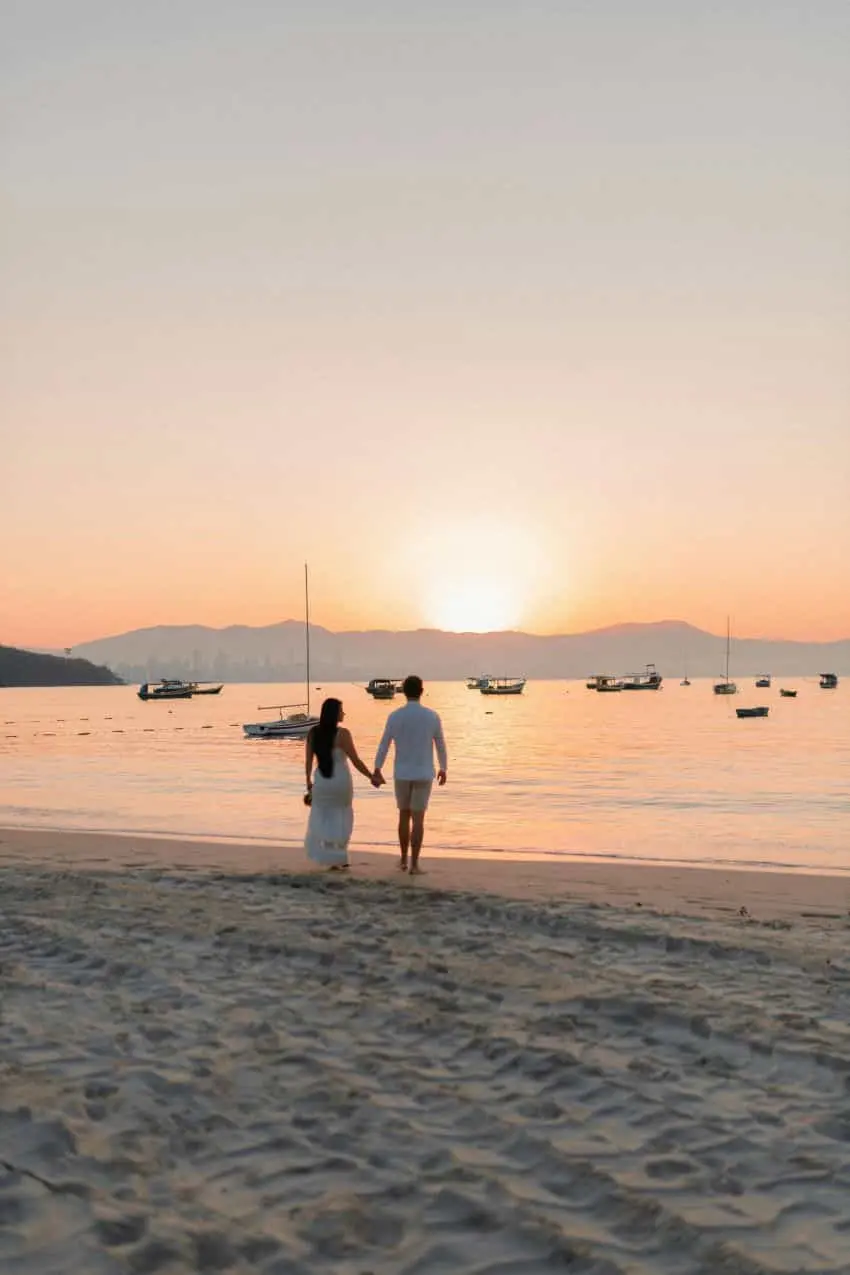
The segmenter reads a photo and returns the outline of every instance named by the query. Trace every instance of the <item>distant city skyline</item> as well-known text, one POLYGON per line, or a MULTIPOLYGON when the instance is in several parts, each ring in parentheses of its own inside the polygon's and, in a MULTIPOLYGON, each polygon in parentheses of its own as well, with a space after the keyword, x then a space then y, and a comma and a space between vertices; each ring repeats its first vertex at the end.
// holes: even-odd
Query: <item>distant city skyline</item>
POLYGON ((332 629, 516 629, 550 635, 675 617, 718 633, 731 613, 736 636, 829 642, 850 635, 850 176, 848 160, 850 4, 827 0, 804 6, 743 0, 706 7, 656 0, 536 7, 437 0, 424 12, 382 0, 251 0, 132 5, 106 0, 34 0, 0 15, 0 183, 4 204, 0 285, 0 643, 58 649, 151 624, 259 625, 302 616, 302 562, 310 561, 313 618, 332 629))

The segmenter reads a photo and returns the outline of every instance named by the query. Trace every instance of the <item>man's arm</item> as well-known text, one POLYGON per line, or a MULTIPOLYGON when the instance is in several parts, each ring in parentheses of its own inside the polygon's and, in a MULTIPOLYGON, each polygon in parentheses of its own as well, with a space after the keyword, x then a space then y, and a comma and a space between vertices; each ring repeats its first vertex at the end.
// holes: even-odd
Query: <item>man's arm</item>
POLYGON ((438 714, 437 717, 434 738, 434 742, 436 749, 438 761, 438 783, 441 787, 446 782, 447 772, 447 752, 441 719, 438 714))
POLYGON ((381 773, 381 770, 386 760, 386 756, 390 749, 391 742, 393 742, 393 718, 389 717, 386 722, 382 736, 375 755, 375 773, 379 781, 385 778, 381 773))

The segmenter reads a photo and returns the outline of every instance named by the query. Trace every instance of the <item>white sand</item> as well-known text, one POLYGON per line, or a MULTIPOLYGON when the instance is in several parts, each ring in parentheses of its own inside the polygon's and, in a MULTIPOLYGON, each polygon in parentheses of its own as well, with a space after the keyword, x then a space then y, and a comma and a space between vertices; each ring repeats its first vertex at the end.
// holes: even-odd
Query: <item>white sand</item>
POLYGON ((850 1271, 850 886, 842 880, 765 876, 759 893, 748 874, 670 873, 583 866, 577 869, 441 862, 418 883, 357 855, 356 877, 208 874, 145 868, 119 873, 61 870, 45 860, 75 858, 73 838, 0 832, 6 867, 0 868, 0 1270, 5 1275, 119 1272, 262 1272, 266 1275, 525 1275, 566 1269, 573 1275, 703 1275, 850 1271))

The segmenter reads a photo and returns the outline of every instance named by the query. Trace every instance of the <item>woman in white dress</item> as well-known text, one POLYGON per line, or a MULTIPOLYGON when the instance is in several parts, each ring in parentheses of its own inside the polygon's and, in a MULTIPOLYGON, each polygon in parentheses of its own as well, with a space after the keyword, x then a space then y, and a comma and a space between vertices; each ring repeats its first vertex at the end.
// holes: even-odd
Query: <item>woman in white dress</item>
POLYGON ((306 782, 310 811, 305 841, 305 851, 312 861, 330 869, 348 869, 348 845, 353 831, 353 785, 349 760, 357 770, 371 781, 373 776, 358 755, 350 731, 341 724, 345 716, 341 700, 329 697, 322 705, 319 722, 310 732, 306 740, 305 759, 306 782))

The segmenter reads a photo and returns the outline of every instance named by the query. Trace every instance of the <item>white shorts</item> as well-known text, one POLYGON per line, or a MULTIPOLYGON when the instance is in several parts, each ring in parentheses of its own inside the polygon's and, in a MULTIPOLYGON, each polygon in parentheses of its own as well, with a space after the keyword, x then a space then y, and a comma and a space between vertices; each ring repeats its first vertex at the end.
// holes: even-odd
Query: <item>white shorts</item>
POLYGON ((394 779, 394 786, 397 805, 399 810, 408 810, 414 812, 423 812, 427 810, 433 785, 433 780, 406 780, 394 779))

